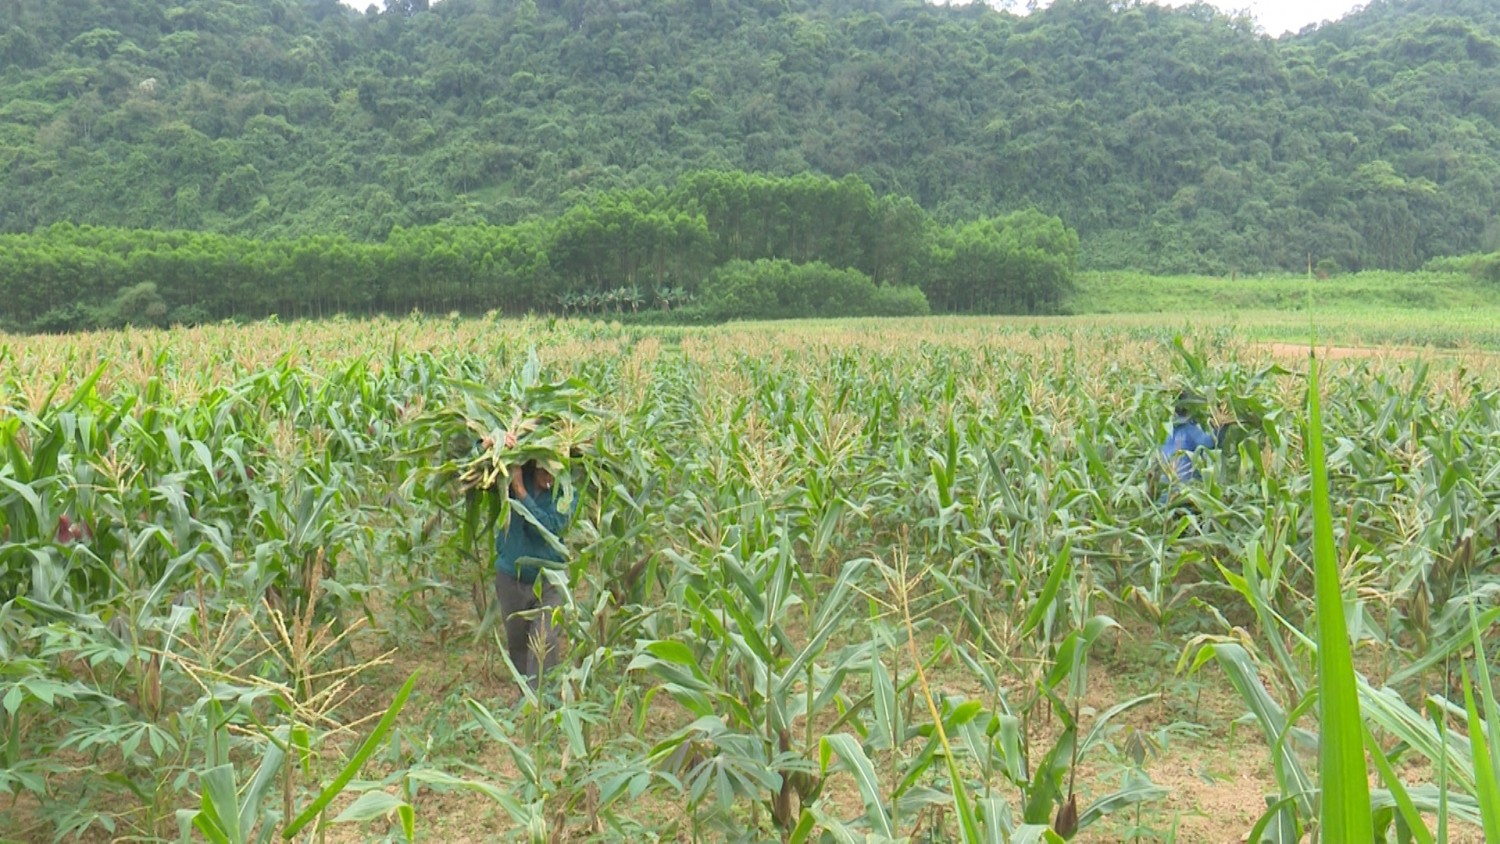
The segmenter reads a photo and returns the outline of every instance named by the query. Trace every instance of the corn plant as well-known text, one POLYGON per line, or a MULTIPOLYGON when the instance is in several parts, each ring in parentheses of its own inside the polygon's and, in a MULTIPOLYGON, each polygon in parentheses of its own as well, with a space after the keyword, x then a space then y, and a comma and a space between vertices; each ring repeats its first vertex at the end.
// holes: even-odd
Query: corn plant
POLYGON ((742 798, 751 804, 757 817, 764 805, 777 828, 790 829, 801 805, 814 799, 819 791, 811 760, 815 745, 814 724, 823 713, 842 704, 841 687, 863 653, 861 647, 842 648, 825 666, 818 663, 847 618, 846 610, 869 560, 852 560, 814 606, 805 608, 812 618, 806 642, 799 643, 788 634, 788 623, 801 601, 792 588, 801 571, 787 533, 773 534, 761 520, 759 537, 746 536, 716 554, 682 586, 682 600, 691 613, 692 640, 642 641, 629 669, 649 672, 664 683, 661 688, 698 719, 653 748, 649 757, 665 764, 684 784, 690 806, 712 796, 722 812, 742 798), (792 725, 801 716, 805 728, 799 736, 792 725))
MULTIPOLYGON (((1420 812, 1437 811, 1441 841, 1450 816, 1481 823, 1488 837, 1494 833, 1497 808, 1493 756, 1485 745, 1486 717, 1481 715, 1463 663, 1464 709, 1436 696, 1428 697, 1436 721, 1430 723, 1389 687, 1378 691, 1356 674, 1350 650, 1329 499, 1317 360, 1312 358, 1308 392, 1308 466, 1312 473, 1313 544, 1315 561, 1317 637, 1310 638, 1271 608, 1257 576, 1265 561, 1263 553, 1246 566, 1244 578, 1228 575, 1268 627, 1284 626, 1316 655, 1315 684, 1297 683, 1300 701, 1291 714, 1283 711, 1261 683, 1249 652, 1238 643, 1219 640, 1198 650, 1197 664, 1215 656, 1256 716, 1274 753, 1276 774, 1283 792, 1249 834, 1252 841, 1295 841, 1309 825, 1325 840, 1381 840, 1392 833, 1404 840, 1433 841, 1420 812), (1439 767, 1442 784, 1437 790, 1408 788, 1398 777, 1371 724, 1400 740, 1400 748, 1422 754, 1439 767), (1450 710, 1466 713, 1472 744, 1455 742, 1443 727, 1450 710), (1298 743, 1318 748, 1321 757, 1316 780, 1307 773, 1292 748, 1298 743), (1296 715, 1316 705, 1321 729, 1316 736, 1294 728, 1296 715), (1386 789, 1372 793, 1367 789, 1365 754, 1370 756, 1386 789), (1472 796, 1450 795, 1448 785, 1457 785, 1472 796)), ((1493 714, 1494 688, 1489 684, 1478 613, 1471 608, 1470 625, 1461 643, 1475 646, 1485 711, 1493 714)), ((1289 677, 1298 673, 1285 650, 1278 647, 1277 655, 1289 677)))
POLYGON ((1081 781, 1110 758, 1125 715, 1178 694, 1166 672, 1120 655, 1183 650, 1181 665, 1239 692, 1270 748, 1273 791, 1254 837, 1282 840, 1328 828, 1328 714, 1352 712, 1337 641, 1348 642, 1359 716, 1338 747, 1362 746, 1380 779, 1368 793, 1371 835, 1439 841, 1458 823, 1483 827, 1494 760, 1491 677, 1500 539, 1500 399, 1485 361, 1319 363, 1322 479, 1315 482, 1303 374, 1271 363, 1238 330, 953 320, 655 330, 592 321, 412 318, 6 339, 0 396, 0 790, 26 793, 38 826, 21 832, 174 838, 179 810, 229 838, 289 826, 337 782, 386 700, 353 703, 355 676, 394 654, 457 665, 463 683, 413 691, 421 716, 390 730, 378 780, 349 779, 292 837, 308 837, 340 818, 400 838, 421 823, 428 792, 451 790, 499 807, 492 837, 773 837, 811 841, 873 836, 1037 841, 1090 833, 1106 812, 1136 809, 1162 793, 1142 777, 1081 781), (559 571, 568 657, 542 693, 509 706, 477 691, 510 680, 485 621, 492 574, 485 527, 502 516, 507 467, 531 457, 570 466, 560 481, 586 492, 559 571), (1238 423, 1162 506, 1155 449, 1183 386, 1205 397, 1204 415, 1238 423), (1083 702, 1110 651, 1109 673, 1123 669, 1146 687, 1090 711, 1083 702), (281 753, 275 785, 246 800, 260 763, 281 753), (1394 774, 1410 759, 1429 763, 1435 782, 1401 782, 1394 774), (498 747, 515 766, 513 779, 471 754, 498 747), (209 750, 227 723, 232 781, 209 750), (1340 605, 1345 623, 1303 625, 1340 605), (513 449, 497 431, 525 433, 513 449))

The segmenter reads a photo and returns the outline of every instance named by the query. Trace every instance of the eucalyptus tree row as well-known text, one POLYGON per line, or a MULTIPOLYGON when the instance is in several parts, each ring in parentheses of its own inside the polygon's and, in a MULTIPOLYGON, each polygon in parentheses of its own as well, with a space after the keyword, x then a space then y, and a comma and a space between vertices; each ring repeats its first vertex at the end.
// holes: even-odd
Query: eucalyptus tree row
POLYGON ((448 225, 393 230, 383 242, 358 241, 339 234, 262 240, 198 232, 95 228, 60 224, 29 234, 0 236, 0 327, 56 332, 103 327, 193 325, 227 319, 300 318, 350 314, 577 312, 622 315, 657 310, 669 321, 798 316, 909 315, 935 311, 1024 313, 1056 310, 1071 284, 1078 248, 1077 235, 1056 219, 1032 212, 970 222, 956 233, 938 225, 908 199, 879 197, 859 179, 770 178, 735 172, 701 173, 686 178, 671 190, 620 191, 589 197, 559 216, 506 226, 448 225), (790 263, 799 285, 812 289, 818 307, 777 293, 785 278, 790 263), (735 293, 753 287, 751 302, 735 293))

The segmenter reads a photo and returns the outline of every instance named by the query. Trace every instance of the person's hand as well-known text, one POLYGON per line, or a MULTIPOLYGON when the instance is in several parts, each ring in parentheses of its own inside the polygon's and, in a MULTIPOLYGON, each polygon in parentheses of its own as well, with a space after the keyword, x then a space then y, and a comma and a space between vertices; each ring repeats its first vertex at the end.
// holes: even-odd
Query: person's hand
POLYGON ((522 475, 522 471, 520 465, 513 465, 510 469, 510 488, 513 494, 519 498, 524 498, 527 494, 522 475))
POLYGON ((504 435, 504 446, 507 448, 515 448, 517 441, 516 435, 510 431, 506 431, 504 435))

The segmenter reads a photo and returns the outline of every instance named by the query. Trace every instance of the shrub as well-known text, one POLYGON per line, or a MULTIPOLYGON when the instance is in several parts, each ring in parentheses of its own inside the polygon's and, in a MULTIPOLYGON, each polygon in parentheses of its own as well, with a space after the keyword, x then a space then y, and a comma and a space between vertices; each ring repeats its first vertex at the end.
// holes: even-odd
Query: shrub
POLYGON ((754 261, 732 261, 715 270, 704 282, 703 314, 713 320, 916 315, 930 312, 925 296, 915 287, 881 288, 859 270, 833 268, 821 263, 794 264, 788 261, 763 259, 754 261))
POLYGON ((111 304, 107 318, 109 325, 117 327, 128 325, 140 327, 164 327, 168 313, 168 307, 158 292, 157 285, 153 282, 144 282, 120 290, 111 304))
POLYGON ((31 322, 29 330, 40 333, 60 334, 87 330, 100 327, 101 321, 100 314, 95 310, 79 303, 73 303, 68 305, 52 308, 43 313, 31 322))
POLYGON ((187 327, 191 327, 210 324, 214 321, 212 315, 203 307, 196 305, 183 305, 170 310, 167 319, 168 325, 179 325, 187 327))
POLYGON ((914 286, 882 287, 877 288, 871 302, 872 308, 870 316, 919 316, 931 314, 931 310, 928 302, 920 288, 914 286))
POLYGON ((1466 273, 1477 279, 1493 283, 1500 283, 1500 252, 1485 254, 1474 254, 1433 258, 1424 265, 1423 269, 1436 272, 1445 272, 1466 273))

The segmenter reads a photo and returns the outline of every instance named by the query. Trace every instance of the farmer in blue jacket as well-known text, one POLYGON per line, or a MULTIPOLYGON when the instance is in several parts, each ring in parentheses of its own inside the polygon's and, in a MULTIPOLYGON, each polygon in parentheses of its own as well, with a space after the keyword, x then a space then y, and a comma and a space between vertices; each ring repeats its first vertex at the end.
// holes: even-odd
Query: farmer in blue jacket
POLYGON ((1174 406, 1174 418, 1171 431, 1159 449, 1160 458, 1164 467, 1170 470, 1166 487, 1159 498, 1159 503, 1165 503, 1176 485, 1198 479, 1199 473, 1193 461, 1193 454, 1201 449, 1211 449, 1216 448, 1226 426, 1219 426, 1211 433, 1203 428, 1193 416, 1192 410, 1195 405, 1202 403, 1202 399, 1185 390, 1180 393, 1174 406))
MULTIPOLYGON (((552 609, 562 604, 558 588, 547 579, 538 577, 542 568, 559 566, 566 562, 560 538, 570 523, 577 496, 565 503, 554 498, 554 478, 547 470, 533 462, 511 468, 509 491, 511 512, 509 521, 496 530, 496 592, 506 639, 507 655, 518 671, 527 676, 533 689, 539 688, 541 674, 558 662, 557 632, 552 623, 552 609), (543 645, 543 659, 539 665, 533 637, 543 645)), ((506 433, 506 446, 514 447, 514 434, 506 433)))

